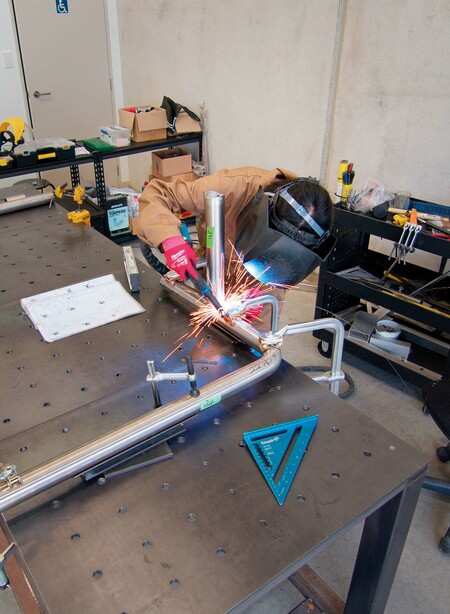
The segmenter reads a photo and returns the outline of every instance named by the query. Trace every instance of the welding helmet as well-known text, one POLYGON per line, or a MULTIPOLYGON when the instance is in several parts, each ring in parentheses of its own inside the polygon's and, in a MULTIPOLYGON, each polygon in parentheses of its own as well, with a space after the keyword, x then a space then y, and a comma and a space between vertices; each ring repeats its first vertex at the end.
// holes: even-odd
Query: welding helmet
MULTIPOLYGON (((246 269, 254 277, 265 284, 286 285, 295 285, 309 275, 328 255, 335 243, 335 238, 312 217, 302 203, 297 201, 291 193, 296 191, 294 186, 300 182, 314 183, 322 190, 315 179, 300 178, 276 190, 273 195, 264 194, 262 189, 244 209, 239 216, 237 223, 238 232, 236 240, 236 249, 240 254, 246 269), (292 209, 290 220, 298 219, 297 226, 280 214, 287 207, 292 209)), ((329 202, 331 218, 331 199, 329 202)))

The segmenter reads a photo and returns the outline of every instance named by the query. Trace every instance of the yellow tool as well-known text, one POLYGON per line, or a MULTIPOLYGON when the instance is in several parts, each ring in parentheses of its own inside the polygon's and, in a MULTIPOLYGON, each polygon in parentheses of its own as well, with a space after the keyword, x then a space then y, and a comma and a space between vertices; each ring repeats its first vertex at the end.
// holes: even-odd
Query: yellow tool
POLYGON ((76 224, 80 223, 84 223, 89 226, 91 226, 90 219, 90 215, 89 210, 83 209, 81 210, 77 210, 67 213, 67 217, 69 221, 76 224))
POLYGON ((393 217, 393 223, 398 226, 402 227, 407 223, 409 219, 407 215, 402 213, 403 214, 395 214, 393 217))
POLYGON ((0 167, 7 167, 13 165, 13 159, 11 155, 14 151, 15 147, 23 142, 24 122, 21 118, 9 118, 0 124, 0 167))
POLYGON ((13 151, 14 147, 19 144, 23 143, 23 134, 25 126, 24 121, 20 118, 8 118, 0 124, 0 149, 2 149, 5 143, 11 143, 11 149, 8 151, 13 151))
POLYGON ((61 199, 65 195, 71 195, 78 206, 76 210, 67 213, 68 220, 75 224, 84 223, 90 226, 90 212, 86 209, 81 209, 85 193, 84 187, 82 185, 78 185, 74 188, 70 190, 67 189, 67 183, 65 183, 55 188, 54 194, 57 199, 61 199))

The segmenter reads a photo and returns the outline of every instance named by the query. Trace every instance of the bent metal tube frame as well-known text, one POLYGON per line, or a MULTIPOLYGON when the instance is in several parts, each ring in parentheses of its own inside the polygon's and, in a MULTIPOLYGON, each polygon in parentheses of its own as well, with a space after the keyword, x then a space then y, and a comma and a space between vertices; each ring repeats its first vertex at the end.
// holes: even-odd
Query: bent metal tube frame
MULTIPOLYGON (((325 329, 335 332, 330 372, 313 379, 329 383, 331 392, 338 394, 339 381, 345 378, 341 370, 341 365, 344 337, 344 329, 342 323, 332 317, 315 321, 290 325, 278 330, 278 304, 271 295, 257 298, 258 303, 269 303, 272 307, 272 332, 262 335, 251 326, 240 320, 230 324, 223 320, 218 321, 218 326, 263 353, 255 361, 203 387, 197 397, 187 395, 155 410, 149 414, 129 422, 105 435, 20 474, 15 467, 6 465, 2 472, 0 468, 0 513, 70 478, 150 437, 182 422, 241 390, 269 376, 278 369, 282 358, 281 350, 284 336, 304 332, 325 329)), ((190 305, 198 306, 199 297, 187 285, 161 278, 161 284, 190 305)), ((223 280, 223 272, 214 269, 224 266, 223 258, 218 257, 209 262, 209 273, 215 281, 216 291, 223 296, 223 280)), ((223 200, 217 195, 209 199, 209 206, 219 206, 223 216, 223 200)), ((242 306, 242 312, 251 305, 251 301, 246 301, 242 306)), ((224 253, 221 245, 214 253, 224 253)))

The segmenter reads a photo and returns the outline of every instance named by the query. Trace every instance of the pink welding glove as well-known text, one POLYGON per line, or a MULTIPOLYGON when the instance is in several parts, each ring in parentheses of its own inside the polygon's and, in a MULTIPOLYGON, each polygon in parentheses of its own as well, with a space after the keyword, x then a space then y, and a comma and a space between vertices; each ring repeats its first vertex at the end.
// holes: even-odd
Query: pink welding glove
POLYGON ((197 280, 198 274, 196 270, 196 256, 194 251, 190 245, 180 236, 174 236, 162 241, 162 244, 166 260, 167 267, 177 273, 184 282, 188 273, 197 280))
MULTIPOLYGON (((251 307, 244 312, 243 319, 249 323, 253 322, 259 316, 262 311, 264 306, 263 304, 259 304, 251 307)), ((244 294, 244 298, 248 299, 264 295, 260 288, 251 288, 246 290, 244 294)))

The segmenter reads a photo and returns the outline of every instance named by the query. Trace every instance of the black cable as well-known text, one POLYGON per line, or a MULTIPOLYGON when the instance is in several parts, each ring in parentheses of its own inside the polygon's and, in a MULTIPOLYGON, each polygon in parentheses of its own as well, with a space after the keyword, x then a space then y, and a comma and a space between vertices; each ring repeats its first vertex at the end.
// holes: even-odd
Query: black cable
POLYGON ((148 244, 141 240, 140 241, 140 248, 143 255, 146 259, 149 265, 155 270, 162 275, 164 275, 168 273, 170 269, 156 257, 153 253, 151 248, 148 244))

